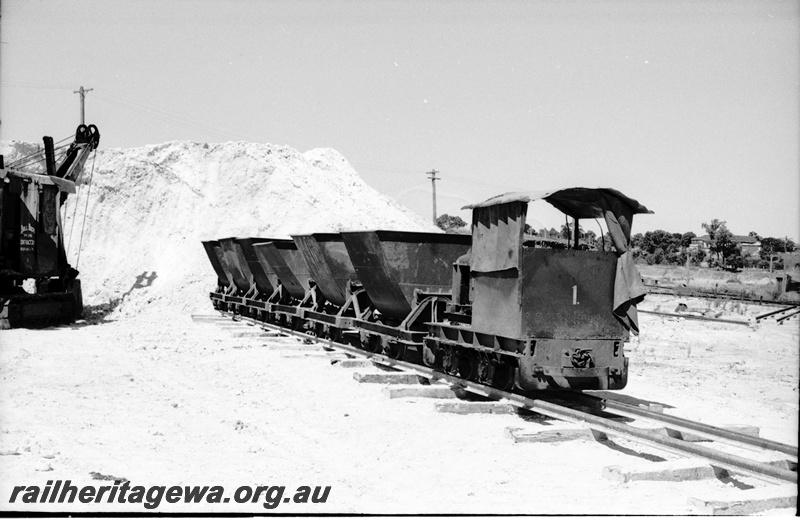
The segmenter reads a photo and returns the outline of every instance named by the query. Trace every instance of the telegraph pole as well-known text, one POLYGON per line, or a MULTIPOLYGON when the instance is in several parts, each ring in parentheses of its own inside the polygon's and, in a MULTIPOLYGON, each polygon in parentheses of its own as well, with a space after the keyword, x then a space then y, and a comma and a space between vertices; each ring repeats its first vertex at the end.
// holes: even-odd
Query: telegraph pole
POLYGON ((85 94, 93 90, 93 88, 85 89, 82 85, 78 90, 72 92, 80 94, 80 101, 81 123, 82 125, 85 124, 85 94))
POLYGON ((441 178, 436 176, 438 171, 434 169, 426 173, 432 181, 432 216, 433 224, 436 225, 437 221, 436 196, 436 192, 435 181, 441 178))

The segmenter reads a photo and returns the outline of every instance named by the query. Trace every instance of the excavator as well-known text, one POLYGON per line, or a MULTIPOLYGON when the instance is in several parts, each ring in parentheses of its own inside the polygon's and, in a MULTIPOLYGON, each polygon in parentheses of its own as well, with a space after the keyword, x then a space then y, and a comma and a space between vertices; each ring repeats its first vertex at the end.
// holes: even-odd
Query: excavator
POLYGON ((27 157, 21 158, 6 166, 0 154, 0 181, 3 185, 0 200, 0 329, 17 328, 36 328, 70 323, 81 317, 83 310, 81 287, 78 272, 67 261, 62 224, 62 207, 70 194, 74 194, 88 157, 99 144, 100 133, 95 125, 80 124, 71 143, 64 144, 56 148, 52 137, 43 137, 44 149, 27 157))

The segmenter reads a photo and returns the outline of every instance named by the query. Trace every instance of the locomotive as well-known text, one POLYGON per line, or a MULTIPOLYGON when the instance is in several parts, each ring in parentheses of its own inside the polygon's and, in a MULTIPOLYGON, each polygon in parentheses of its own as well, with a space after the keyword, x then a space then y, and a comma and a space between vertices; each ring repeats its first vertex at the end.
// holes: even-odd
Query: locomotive
POLYGON ((642 204, 613 189, 568 188, 550 192, 507 193, 464 208, 472 211, 471 235, 372 230, 294 235, 292 239, 226 238, 202 242, 217 277, 216 289, 209 294, 215 309, 296 331, 300 331, 428 367, 503 390, 530 391, 546 390, 623 389, 627 383, 628 362, 623 349, 631 333, 639 333, 636 307, 646 292, 630 253, 632 215, 653 213, 642 204), (525 234, 528 203, 544 200, 572 219, 572 235, 565 248, 525 234), (578 244, 580 219, 604 219, 612 251, 592 250, 578 244))

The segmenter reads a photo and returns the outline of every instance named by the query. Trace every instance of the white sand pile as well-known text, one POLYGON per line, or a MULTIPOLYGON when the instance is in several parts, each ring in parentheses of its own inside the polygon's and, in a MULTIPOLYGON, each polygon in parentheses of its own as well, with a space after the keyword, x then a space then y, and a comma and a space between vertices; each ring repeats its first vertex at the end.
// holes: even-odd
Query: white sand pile
MULTIPOLYGON (((91 188, 85 184, 66 203, 64 226, 70 262, 80 270, 86 304, 100 304, 123 297, 117 315, 135 313, 145 308, 173 308, 183 311, 211 308, 206 295, 216 279, 200 241, 231 236, 254 236, 288 238, 289 234, 364 229, 438 231, 418 216, 367 185, 342 155, 331 149, 316 149, 301 153, 287 146, 238 142, 218 144, 173 142, 130 149, 98 150, 91 188), (78 248, 88 195, 88 207, 79 259, 78 248)), ((0 150, 9 162, 20 152, 29 153, 33 148, 23 143, 9 143, 0 150)), ((92 177, 92 157, 87 163, 83 179, 92 177)))

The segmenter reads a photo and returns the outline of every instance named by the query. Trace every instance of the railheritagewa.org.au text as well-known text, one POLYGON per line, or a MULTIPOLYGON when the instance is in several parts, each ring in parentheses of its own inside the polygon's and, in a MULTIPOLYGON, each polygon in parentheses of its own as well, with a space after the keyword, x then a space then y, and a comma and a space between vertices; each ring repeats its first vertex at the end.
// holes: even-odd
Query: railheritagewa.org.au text
POLYGON ((45 486, 29 485, 14 486, 8 502, 12 504, 71 504, 75 503, 88 504, 124 504, 128 503, 141 504, 145 509, 152 510, 156 509, 163 503, 175 504, 179 503, 216 504, 233 502, 240 504, 259 504, 267 509, 275 509, 282 503, 326 503, 330 495, 331 486, 300 486, 292 490, 284 486, 240 486, 230 494, 223 486, 171 486, 153 485, 149 486, 133 485, 128 481, 116 480, 113 484, 97 486, 93 485, 79 486, 72 484, 71 480, 48 480, 45 486))

